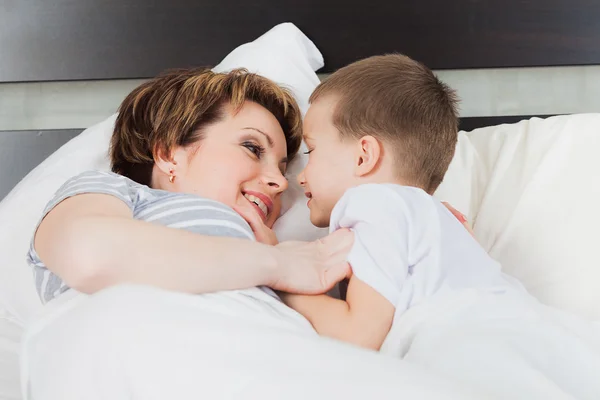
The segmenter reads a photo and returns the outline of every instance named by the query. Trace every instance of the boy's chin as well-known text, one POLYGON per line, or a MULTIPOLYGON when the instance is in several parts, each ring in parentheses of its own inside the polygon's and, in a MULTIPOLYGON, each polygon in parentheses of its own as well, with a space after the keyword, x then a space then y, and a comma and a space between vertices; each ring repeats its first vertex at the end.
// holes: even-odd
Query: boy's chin
POLYGON ((327 228, 329 225, 329 218, 319 215, 315 215, 315 213, 311 212, 310 216, 310 220, 313 225, 319 228, 327 228))

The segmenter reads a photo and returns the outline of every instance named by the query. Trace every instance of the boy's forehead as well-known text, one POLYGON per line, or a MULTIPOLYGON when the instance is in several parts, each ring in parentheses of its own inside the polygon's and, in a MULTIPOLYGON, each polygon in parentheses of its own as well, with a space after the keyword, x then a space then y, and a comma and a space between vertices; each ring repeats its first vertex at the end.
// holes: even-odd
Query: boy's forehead
POLYGON ((308 112, 317 113, 322 115, 329 116, 333 114, 335 110, 336 106, 338 102, 338 96, 330 95, 325 95, 327 96, 320 97, 313 101, 309 106, 308 112))
POLYGON ((317 100, 311 103, 304 119, 304 133, 310 136, 310 131, 314 130, 323 125, 332 123, 335 106, 338 100, 332 96, 326 96, 326 97, 317 99, 317 100))

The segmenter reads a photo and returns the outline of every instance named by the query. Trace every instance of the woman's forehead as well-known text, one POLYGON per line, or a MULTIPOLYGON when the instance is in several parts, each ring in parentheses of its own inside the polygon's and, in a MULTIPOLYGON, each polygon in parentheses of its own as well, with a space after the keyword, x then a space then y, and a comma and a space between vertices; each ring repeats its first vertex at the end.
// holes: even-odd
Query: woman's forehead
POLYGON ((254 102, 246 101, 236 113, 229 107, 229 115, 235 120, 246 123, 253 122, 260 130, 268 130, 268 128, 277 128, 281 130, 280 124, 274 115, 264 107, 254 102))

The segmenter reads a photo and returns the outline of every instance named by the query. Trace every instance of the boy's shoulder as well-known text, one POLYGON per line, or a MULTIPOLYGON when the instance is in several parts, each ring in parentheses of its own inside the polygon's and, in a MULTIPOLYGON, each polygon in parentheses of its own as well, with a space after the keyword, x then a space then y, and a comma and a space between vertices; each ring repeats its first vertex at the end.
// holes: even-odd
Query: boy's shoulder
POLYGON ((421 189, 394 184, 364 184, 347 190, 332 210, 330 221, 330 233, 341 227, 356 226, 360 224, 366 224, 375 229, 396 232, 401 237, 409 236, 414 237, 420 237, 423 230, 430 226, 439 215, 439 202, 421 189))
POLYGON ((416 202, 430 201, 433 197, 420 188, 389 183, 384 183, 380 184, 374 183, 369 183, 356 186, 347 190, 339 201, 371 201, 377 204, 386 204, 390 200, 402 200, 410 202, 418 201, 416 202))
POLYGON ((353 187, 347 190, 335 206, 331 215, 330 226, 335 226, 337 221, 343 218, 356 218, 374 223, 382 223, 391 219, 420 219, 425 216, 432 215, 431 211, 436 207, 436 200, 422 189, 394 184, 373 184, 369 183, 353 187))

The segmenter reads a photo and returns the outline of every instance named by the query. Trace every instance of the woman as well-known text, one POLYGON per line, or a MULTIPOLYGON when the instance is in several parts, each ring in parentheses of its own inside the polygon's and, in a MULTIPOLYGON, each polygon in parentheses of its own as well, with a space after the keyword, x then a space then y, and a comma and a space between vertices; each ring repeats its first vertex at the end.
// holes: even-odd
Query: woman
MULTIPOLYGON (((314 243, 289 242, 278 244, 271 228, 279 213, 282 193, 287 187, 285 165, 295 156, 301 141, 301 114, 291 95, 265 78, 238 69, 224 75, 200 70, 185 70, 162 75, 135 89, 121 104, 111 144, 112 173, 87 172, 68 181, 49 204, 32 242, 29 259, 35 270, 36 286, 42 300, 51 303, 42 317, 30 327, 24 339, 23 384, 34 399, 127 398, 132 392, 142 398, 180 398, 223 395, 223 377, 242 383, 252 369, 254 388, 266 397, 256 382, 267 382, 272 388, 276 373, 287 389, 290 375, 284 352, 272 351, 272 343, 286 341, 285 348, 305 348, 306 357, 319 358, 333 348, 314 346, 314 332, 306 320, 285 305, 268 289, 233 290, 265 285, 277 290, 309 294, 325 292, 350 273, 346 258, 353 242, 352 234, 342 230, 314 243), (227 374, 219 373, 218 363, 242 355, 263 360, 252 368, 242 363, 227 366, 227 374), (61 305, 61 301, 74 293, 77 301, 61 305), (245 341, 240 350, 240 336, 231 336, 241 328, 245 341), (188 295, 229 290, 214 295, 194 296, 188 295), (201 360, 190 372, 190 361, 201 360), (94 296, 78 296, 78 292, 91 294, 102 291, 94 296), (129 283, 145 286, 122 286, 129 283), (117 289, 101 290, 115 285, 117 289)), ((323 381, 336 396, 345 379, 364 380, 371 365, 356 365, 368 355, 339 347, 341 358, 333 355, 314 369, 331 372, 350 365, 353 371, 323 381)), ((383 391, 391 381, 400 389, 413 375, 390 361, 380 364, 378 387, 383 391)), ((253 397, 246 385, 244 397, 253 397)), ((295 394, 302 397, 302 385, 295 394)))
POLYGON ((259 242, 276 244, 271 228, 279 213, 282 193, 288 184, 284 176, 287 164, 295 155, 301 142, 301 114, 293 97, 268 79, 239 70, 222 75, 206 70, 174 71, 156 78, 135 89, 122 103, 112 139, 110 155, 113 174, 92 173, 75 178, 63 186, 48 206, 35 236, 30 254, 30 263, 35 266, 37 290, 45 303, 70 288, 89 294, 118 283, 139 283, 188 293, 201 293, 265 285, 279 290, 308 293, 325 292, 348 273, 343 253, 351 243, 351 234, 342 233, 318 243, 294 243, 273 247, 253 242, 236 227, 224 228, 225 222, 215 225, 206 224, 206 219, 223 218, 230 224, 245 224, 228 208, 236 210, 251 227, 259 242), (190 194, 223 203, 209 205, 223 210, 177 206, 190 194), (172 210, 164 217, 143 210, 151 207, 172 210), (168 229, 182 226, 186 220, 199 222, 182 229, 168 229))

